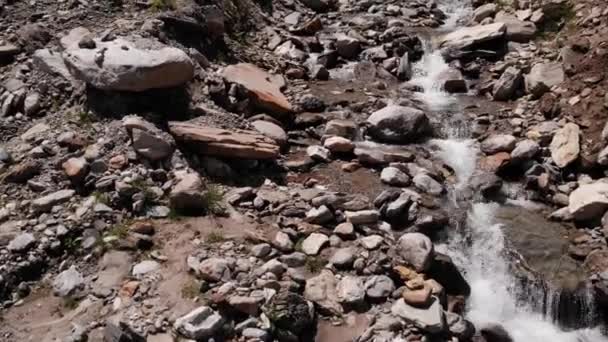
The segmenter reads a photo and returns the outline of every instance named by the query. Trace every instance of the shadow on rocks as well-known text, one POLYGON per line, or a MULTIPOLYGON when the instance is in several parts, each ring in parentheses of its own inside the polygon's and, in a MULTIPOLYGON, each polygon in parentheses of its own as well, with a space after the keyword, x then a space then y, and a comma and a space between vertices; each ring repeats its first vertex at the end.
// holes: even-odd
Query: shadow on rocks
POLYGON ((190 94, 187 88, 183 87, 160 89, 154 89, 141 92, 131 92, 105 91, 87 85, 86 94, 86 106, 97 115, 109 117, 121 117, 128 114, 147 114, 151 113, 160 115, 173 120, 182 120, 188 118, 190 98, 190 94))

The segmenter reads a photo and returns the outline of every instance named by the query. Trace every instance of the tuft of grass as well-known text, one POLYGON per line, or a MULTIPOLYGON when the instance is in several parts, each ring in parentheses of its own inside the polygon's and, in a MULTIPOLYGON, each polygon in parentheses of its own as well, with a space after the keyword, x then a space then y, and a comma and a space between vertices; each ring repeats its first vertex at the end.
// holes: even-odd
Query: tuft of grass
POLYGON ((64 296, 62 305, 64 309, 71 310, 73 310, 77 308, 78 306, 80 301, 79 300, 72 297, 65 297, 64 296))
POLYGON ((305 239, 306 238, 300 238, 296 243, 294 247, 294 250, 300 252, 302 252, 302 246, 305 239))
POLYGON ((63 246, 65 251, 69 254, 74 254, 77 252, 81 245, 81 239, 77 237, 73 236, 69 236, 63 240, 63 246))
POLYGON ((154 11, 160 11, 173 10, 176 8, 176 4, 174 0, 152 0, 150 4, 150 8, 154 11))
POLYGON ((109 194, 99 191, 95 190, 92 194, 98 204, 99 203, 110 206, 110 198, 109 194))
POLYGON ((208 213, 216 215, 225 215, 226 209, 223 204, 223 195, 220 189, 216 186, 212 185, 208 185, 207 190, 203 197, 204 205, 208 213))
POLYGON ((183 285, 181 290, 181 294, 182 298, 189 299, 193 299, 199 297, 203 296, 202 295, 200 291, 200 284, 194 280, 190 280, 183 285))
POLYGON ((115 225, 109 230, 108 235, 113 236, 115 236, 121 239, 125 239, 128 235, 129 231, 129 227, 131 223, 132 222, 126 221, 121 222, 115 225))
POLYGON ((305 266, 308 271, 312 273, 317 273, 321 271, 325 266, 327 263, 327 261, 319 257, 310 257, 308 258, 307 258, 305 266))
POLYGON ((226 239, 222 232, 217 230, 207 233, 206 242, 211 243, 217 243, 225 241, 226 239))

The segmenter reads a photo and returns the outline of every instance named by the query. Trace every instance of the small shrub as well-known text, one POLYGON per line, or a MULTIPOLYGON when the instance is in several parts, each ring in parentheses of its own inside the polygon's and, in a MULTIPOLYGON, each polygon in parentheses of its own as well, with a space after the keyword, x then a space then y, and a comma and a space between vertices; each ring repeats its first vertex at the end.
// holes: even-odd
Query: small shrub
POLYGON ((161 11, 172 10, 176 8, 176 5, 174 0, 152 0, 150 6, 152 10, 157 11, 161 11))
POLYGON ((223 195, 220 189, 213 185, 208 185, 207 190, 203 198, 204 203, 204 207, 205 207, 208 213, 216 215, 225 215, 226 209, 222 203, 223 199, 223 195))
POLYGON ((109 194, 102 192, 98 191, 94 191, 93 194, 92 194, 96 201, 97 202, 105 205, 109 205, 110 203, 110 198, 109 194))
POLYGON ((307 258, 305 266, 308 271, 312 273, 317 273, 321 271, 325 266, 327 263, 327 261, 319 257, 310 257, 308 258, 307 258))
POLYGON ((200 291, 200 284, 194 280, 190 280, 184 284, 181 290, 181 294, 182 298, 189 299, 193 299, 201 296, 202 295, 200 291))
POLYGON ((77 308, 79 304, 80 301, 79 300, 72 297, 65 297, 64 299, 63 297, 63 302, 62 304, 63 308, 67 309, 68 310, 73 310, 77 308))
POLYGON ((73 236, 67 236, 63 241, 63 247, 65 251, 69 254, 74 254, 77 252, 81 245, 81 239, 77 237, 73 236))
POLYGON ((217 243, 225 241, 226 239, 222 232, 220 231, 213 231, 209 233, 206 238, 206 242, 211 243, 217 243))
POLYGON ((108 233, 108 235, 113 236, 115 236, 121 239, 127 238, 129 231, 130 222, 126 221, 120 223, 113 226, 108 233))

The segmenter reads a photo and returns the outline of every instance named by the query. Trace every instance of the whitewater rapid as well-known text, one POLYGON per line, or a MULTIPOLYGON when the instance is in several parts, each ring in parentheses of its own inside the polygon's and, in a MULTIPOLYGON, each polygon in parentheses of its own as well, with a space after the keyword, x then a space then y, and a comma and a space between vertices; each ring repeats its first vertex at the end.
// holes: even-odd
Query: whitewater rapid
MULTIPOLYGON (((536 310, 534 302, 538 298, 521 298, 522 289, 518 288, 519 283, 511 272, 506 255, 506 243, 502 225, 496 223, 495 214, 499 204, 495 203, 475 202, 470 205, 464 230, 455 230, 448 238, 446 243, 437 246, 438 251, 448 254, 462 271, 471 287, 471 294, 467 301, 466 316, 479 329, 492 324, 500 324, 510 333, 515 342, 602 342, 608 340, 597 328, 590 327, 573 331, 564 331, 554 322, 550 316, 536 310)), ((446 138, 433 140, 429 143, 436 149, 436 155, 454 170, 457 180, 452 192, 457 193, 469 187, 472 178, 476 176, 479 151, 478 143, 464 132, 468 130, 456 129, 446 118, 442 130, 446 138)), ((440 75, 450 67, 438 51, 433 48, 432 40, 424 41, 425 53, 421 60, 414 65, 414 77, 411 82, 419 86, 424 90, 418 95, 428 106, 430 110, 441 115, 458 107, 458 98, 443 91, 439 79, 440 75)), ((439 7, 449 16, 442 30, 454 30, 471 11, 471 4, 466 0, 445 0, 440 2, 439 7)))

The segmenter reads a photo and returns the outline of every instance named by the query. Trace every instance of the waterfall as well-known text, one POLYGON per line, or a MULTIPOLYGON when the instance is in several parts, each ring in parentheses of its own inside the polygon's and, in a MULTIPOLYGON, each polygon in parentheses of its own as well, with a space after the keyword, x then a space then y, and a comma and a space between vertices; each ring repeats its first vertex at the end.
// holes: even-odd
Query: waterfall
MULTIPOLYGON (((463 273, 471 287, 471 295, 467 302, 466 316, 479 329, 492 324, 500 324, 510 333, 515 342, 593 342, 608 341, 593 324, 597 321, 594 313, 592 292, 587 287, 571 292, 560 291, 542 286, 526 286, 513 274, 508 246, 502 226, 495 221, 495 213, 500 203, 473 202, 468 211, 464 229, 451 232, 445 243, 437 245, 437 250, 450 255, 463 273), (579 330, 565 331, 566 328, 579 330)), ((442 91, 438 78, 449 66, 438 51, 433 50, 432 41, 425 42, 425 56, 414 66, 415 76, 411 82, 423 88, 420 98, 426 102, 431 111, 439 113, 446 139, 429 142, 437 149, 435 154, 454 170, 457 179, 453 192, 457 193, 468 188, 470 181, 478 171, 476 167, 479 150, 475 141, 468 136, 468 129, 456 128, 451 119, 454 115, 462 117, 462 113, 453 113, 458 105, 457 98, 442 91)), ((450 16, 444 29, 452 29, 463 15, 470 13, 470 5, 465 1, 446 1, 438 5, 450 16)), ((466 119, 457 122, 469 125, 466 119)), ((512 201, 517 206, 518 201, 512 201)))

